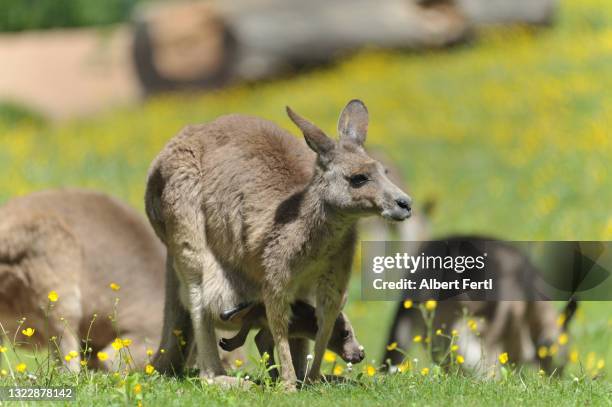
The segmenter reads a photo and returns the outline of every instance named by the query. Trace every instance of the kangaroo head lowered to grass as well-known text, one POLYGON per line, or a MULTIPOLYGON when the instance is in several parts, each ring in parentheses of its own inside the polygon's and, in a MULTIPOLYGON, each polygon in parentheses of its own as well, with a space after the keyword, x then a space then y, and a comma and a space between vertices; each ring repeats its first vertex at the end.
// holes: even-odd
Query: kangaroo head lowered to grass
POLYGON ((173 330, 187 329, 191 319, 201 375, 219 382, 232 382, 220 364, 214 326, 225 326, 218 316, 224 311, 244 302, 263 302, 272 336, 280 359, 281 377, 288 388, 294 388, 298 373, 303 378, 307 347, 306 340, 289 342, 289 325, 292 303, 299 299, 315 298, 318 327, 315 339, 315 356, 309 374, 310 379, 318 379, 322 359, 348 283, 356 238, 355 225, 360 217, 377 214, 391 220, 402 221, 411 215, 411 199, 388 179, 382 165, 367 155, 363 147, 368 125, 368 112, 362 101, 352 100, 342 111, 338 124, 339 140, 334 140, 313 124, 287 108, 288 115, 304 134, 305 143, 269 121, 242 115, 227 115, 207 124, 188 126, 168 143, 151 165, 146 192, 146 212, 155 230, 168 249, 167 273, 177 275, 168 279, 162 346, 166 353, 159 352, 154 362, 158 371, 169 372, 183 368, 173 330))

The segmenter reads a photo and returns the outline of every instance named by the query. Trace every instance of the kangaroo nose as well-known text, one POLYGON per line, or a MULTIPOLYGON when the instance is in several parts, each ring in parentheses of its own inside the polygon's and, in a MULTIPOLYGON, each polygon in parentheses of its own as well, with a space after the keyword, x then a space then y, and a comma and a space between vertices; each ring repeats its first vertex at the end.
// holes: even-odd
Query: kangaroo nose
POLYGON ((411 203, 408 199, 402 198, 398 199, 396 199, 396 202, 399 207, 406 210, 410 210, 411 208, 411 203))

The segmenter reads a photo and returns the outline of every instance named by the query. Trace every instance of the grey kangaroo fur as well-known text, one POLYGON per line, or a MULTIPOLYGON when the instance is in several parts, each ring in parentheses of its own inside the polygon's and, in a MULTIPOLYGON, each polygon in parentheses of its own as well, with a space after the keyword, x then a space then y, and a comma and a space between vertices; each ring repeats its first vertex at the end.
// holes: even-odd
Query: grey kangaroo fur
MULTIPOLYGON (((254 341, 261 356, 265 353, 269 354, 268 366, 274 365, 274 342, 269 328, 264 305, 259 303, 246 305, 246 309, 238 309, 226 319, 234 320, 234 315, 239 312, 242 326, 239 332, 232 338, 222 338, 219 344, 224 351, 232 351, 244 345, 248 334, 251 329, 259 329, 254 341)), ((352 326, 347 316, 342 311, 335 321, 331 336, 328 343, 328 348, 342 357, 345 362, 358 363, 364 359, 365 355, 363 348, 357 340, 352 326)), ((304 338, 314 340, 318 329, 315 312, 315 308, 311 305, 302 301, 298 301, 291 305, 293 316, 289 325, 289 338, 304 338)), ((276 368, 270 372, 274 378, 277 374, 276 368)))
MULTIPOLYGON (((465 359, 465 366, 475 369, 487 368, 493 365, 498 354, 507 351, 511 362, 518 363, 536 363, 548 373, 561 373, 564 366, 554 364, 551 355, 541 358, 537 357, 537 349, 541 346, 549 346, 555 343, 561 333, 566 332, 577 307, 577 302, 572 298, 568 302, 562 312, 565 318, 560 326, 557 322, 558 314, 552 302, 540 301, 443 301, 438 303, 432 329, 444 329, 447 336, 451 329, 457 328, 459 332, 458 344, 465 359), (464 310, 478 322, 481 338, 474 337, 464 323, 460 323, 464 315, 464 310)), ((517 287, 511 288, 513 274, 519 278, 520 273, 534 273, 533 265, 529 264, 527 257, 515 248, 503 242, 471 236, 450 236, 438 240, 466 240, 473 241, 482 239, 487 241, 488 261, 503 263, 505 268, 504 274, 511 278, 501 278, 502 287, 516 291, 517 287)), ((391 328, 387 343, 397 342, 400 349, 408 350, 414 335, 427 335, 424 322, 419 309, 404 309, 400 302, 391 328)), ((400 352, 387 350, 383 359, 388 367, 400 364, 404 357, 400 352)), ((448 338, 441 336, 433 336, 434 348, 448 349, 449 343, 448 338)), ((561 349, 559 353, 562 355, 567 349, 561 349)), ((443 352, 433 356, 442 357, 443 352)))
MULTIPOLYGON (((56 336, 60 341, 60 361, 67 352, 81 350, 94 314, 98 314, 91 328, 89 345, 93 351, 89 367, 105 369, 109 367, 95 357, 99 350, 114 355, 111 343, 118 336, 132 339, 130 350, 135 366, 142 367, 147 361, 146 348, 157 346, 161 321, 165 250, 144 218, 134 210, 116 199, 96 192, 69 189, 39 192, 10 200, 0 208, 0 322, 7 332, 14 333, 18 326, 17 319, 27 317, 24 326, 36 328, 31 340, 46 347, 50 336, 56 336), (59 295, 47 324, 44 312, 48 304, 47 294, 53 290, 59 295), (107 317, 114 314, 114 302, 116 297, 120 298, 116 327, 107 317), (111 282, 119 284, 122 288, 116 293, 108 287, 111 282), (76 333, 76 338, 65 328, 64 322, 76 333)), ((69 360, 70 370, 80 370, 80 356, 69 360)))
MULTIPOLYGON (((244 302, 263 302, 280 361, 282 381, 289 390, 295 389, 297 373, 302 377, 307 349, 306 340, 293 340, 290 348, 289 327, 291 304, 298 299, 315 298, 318 327, 314 349, 315 356, 307 379, 319 379, 321 362, 348 283, 356 238, 355 227, 357 220, 363 216, 379 214, 391 220, 403 220, 410 216, 411 199, 387 178, 382 165, 368 156, 363 148, 368 124, 368 112, 362 101, 352 100, 342 111, 338 124, 339 140, 335 142, 316 126, 287 108, 288 115, 304 134, 305 143, 271 122, 259 118, 240 115, 223 116, 210 123, 187 126, 164 147, 150 168, 145 197, 146 211, 153 228, 168 249, 168 283, 161 348, 175 349, 176 341, 171 332, 184 326, 191 320, 197 349, 197 362, 202 376, 220 383, 236 383, 235 379, 228 377, 220 362, 214 328, 228 326, 218 317, 222 312, 244 302)), ((183 367, 178 353, 161 357, 158 352, 154 365, 162 372, 180 371, 183 367)))

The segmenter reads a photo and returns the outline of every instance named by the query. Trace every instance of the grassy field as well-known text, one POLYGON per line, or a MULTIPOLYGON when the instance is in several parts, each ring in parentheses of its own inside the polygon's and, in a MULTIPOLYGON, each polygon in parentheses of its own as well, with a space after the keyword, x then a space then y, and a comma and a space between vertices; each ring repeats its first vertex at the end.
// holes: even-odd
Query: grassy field
MULTIPOLYGON (((359 97, 367 103, 371 116, 368 145, 384 148, 402 169, 416 203, 433 197, 438 204, 432 219, 434 235, 458 232, 476 232, 514 240, 612 240, 612 126, 612 4, 606 0, 564 1, 556 26, 536 32, 524 29, 488 30, 476 43, 446 51, 411 54, 366 51, 335 66, 280 81, 240 87, 205 95, 170 95, 88 119, 56 124, 0 121, 0 203, 13 196, 55 186, 78 186, 102 190, 121 197, 141 209, 147 166, 166 141, 185 124, 206 121, 226 112, 241 112, 265 117, 298 134, 284 114, 286 103, 331 132, 340 109, 350 98, 359 97)), ((568 345, 577 357, 561 380, 539 376, 537 369, 511 370, 503 380, 478 380, 469 376, 435 374, 435 367, 424 377, 416 366, 407 373, 390 377, 362 375, 362 366, 354 366, 353 384, 317 386, 290 396, 272 389, 227 392, 201 385, 197 380, 174 381, 144 374, 120 375, 58 375, 53 382, 78 383, 81 404, 134 403, 139 399, 146 405, 226 404, 249 405, 411 404, 415 405, 470 404, 611 405, 612 385, 605 373, 611 365, 612 306, 604 302, 582 303, 568 345)), ((379 366, 393 304, 359 302, 359 281, 354 279, 347 311, 368 354, 368 365, 379 366)), ((0 378, 0 385, 13 382, 9 376, 0 378)))

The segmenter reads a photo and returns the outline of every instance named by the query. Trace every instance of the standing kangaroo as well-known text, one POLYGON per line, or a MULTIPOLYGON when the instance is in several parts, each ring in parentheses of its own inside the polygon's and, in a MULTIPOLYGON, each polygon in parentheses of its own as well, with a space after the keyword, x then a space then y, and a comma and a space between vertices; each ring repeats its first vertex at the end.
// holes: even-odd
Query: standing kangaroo
MULTIPOLYGON (((168 248, 166 305, 161 349, 178 349, 172 330, 192 326, 197 348, 197 361, 202 376, 221 383, 231 383, 220 363, 214 327, 224 327, 218 315, 243 302, 263 302, 280 361, 282 382, 289 389, 295 389, 297 371, 302 376, 308 344, 303 338, 289 340, 289 325, 292 303, 299 299, 315 298, 318 328, 315 340, 315 356, 307 378, 313 380, 319 378, 321 361, 341 306, 349 278, 356 239, 355 224, 360 217, 377 213, 390 220, 402 221, 411 215, 411 199, 388 179, 382 165, 368 156, 363 148, 368 124, 368 112, 362 101, 352 100, 342 111, 338 124, 339 140, 335 142, 316 126, 287 108, 288 115, 303 133, 306 144, 271 122, 259 118, 239 115, 223 116, 210 123, 186 127, 168 143, 151 165, 146 190, 146 212, 156 232, 168 248)), ((179 352, 161 354, 154 361, 158 370, 168 372, 182 368, 179 352)))

